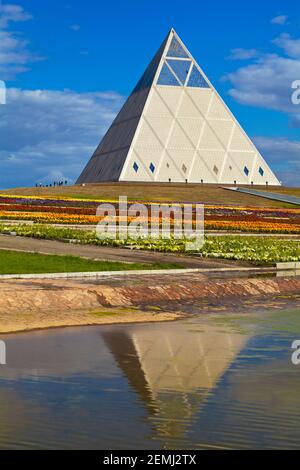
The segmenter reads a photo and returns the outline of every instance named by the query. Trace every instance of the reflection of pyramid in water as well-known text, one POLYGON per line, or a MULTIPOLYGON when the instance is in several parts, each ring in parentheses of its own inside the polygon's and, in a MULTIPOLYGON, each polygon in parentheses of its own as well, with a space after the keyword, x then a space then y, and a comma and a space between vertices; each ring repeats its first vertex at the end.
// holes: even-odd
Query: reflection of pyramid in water
POLYGON ((209 325, 201 326, 201 331, 190 332, 185 324, 173 324, 171 329, 164 325, 148 328, 134 326, 127 330, 122 329, 118 330, 103 331, 102 335, 106 343, 129 382, 147 407, 152 421, 156 429, 157 438, 176 439, 184 436, 205 399, 245 344, 248 338, 240 334, 221 332, 215 327, 209 325))
POLYGON ((171 30, 153 59, 106 134, 76 183, 93 183, 105 181, 185 182, 210 183, 267 184, 276 185, 280 184, 252 142, 245 133, 175 32, 171 30))

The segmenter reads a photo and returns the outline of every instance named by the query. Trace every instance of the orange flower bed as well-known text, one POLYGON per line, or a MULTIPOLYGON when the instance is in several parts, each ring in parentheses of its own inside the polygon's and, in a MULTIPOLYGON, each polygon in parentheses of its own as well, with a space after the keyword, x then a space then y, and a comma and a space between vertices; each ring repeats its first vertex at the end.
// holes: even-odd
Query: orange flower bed
MULTIPOLYGON (((210 220, 205 219, 205 230, 236 231, 260 233, 300 233, 300 223, 293 222, 292 224, 290 221, 284 223, 279 221, 251 220, 210 220)), ((6 211, 1 210, 0 213, 0 219, 11 220, 22 220, 48 224, 95 225, 103 218, 94 215, 69 214, 52 212, 6 211)), ((162 218, 151 219, 151 216, 147 219, 142 219, 150 224, 159 222, 162 223, 162 218)), ((125 219, 117 217, 112 219, 118 222, 125 219)), ((135 217, 129 217, 128 222, 135 220, 135 217)))
POLYGON ((269 222, 261 221, 231 221, 212 220, 208 221, 205 221, 205 228, 208 230, 213 230, 240 231, 247 232, 270 233, 300 233, 300 224, 280 223, 269 222))

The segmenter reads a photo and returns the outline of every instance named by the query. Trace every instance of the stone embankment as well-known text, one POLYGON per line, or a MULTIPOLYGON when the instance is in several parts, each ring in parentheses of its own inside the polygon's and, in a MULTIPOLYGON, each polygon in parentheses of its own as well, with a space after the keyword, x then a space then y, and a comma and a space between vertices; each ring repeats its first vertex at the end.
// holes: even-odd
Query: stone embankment
POLYGON ((173 320, 180 317, 180 313, 174 313, 174 305, 203 301, 212 301, 214 305, 236 299, 247 301, 249 298, 264 299, 281 295, 291 295, 300 294, 300 277, 244 278, 209 278, 202 274, 195 274, 160 276, 137 276, 133 274, 125 279, 121 277, 85 281, 81 280, 44 279, 24 280, 0 280, 0 333, 42 328, 62 326, 145 321, 173 320), (168 313, 166 308, 168 304, 173 305, 168 313), (164 305, 164 310, 160 310, 159 305, 164 305))

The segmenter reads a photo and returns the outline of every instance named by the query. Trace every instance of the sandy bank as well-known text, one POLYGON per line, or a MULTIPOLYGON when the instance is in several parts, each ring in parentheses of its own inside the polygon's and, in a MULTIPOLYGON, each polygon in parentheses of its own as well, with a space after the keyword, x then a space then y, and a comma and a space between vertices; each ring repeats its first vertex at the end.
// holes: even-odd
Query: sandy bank
POLYGON ((46 312, 42 311, 35 311, 30 313, 23 311, 11 313, 7 316, 0 313, 0 333, 4 334, 44 329, 64 327, 79 326, 104 325, 113 324, 149 322, 168 321, 180 318, 180 314, 164 312, 156 312, 113 308, 115 309, 108 309, 102 308, 101 310, 89 311, 82 311, 78 310, 65 312, 50 309, 46 312))

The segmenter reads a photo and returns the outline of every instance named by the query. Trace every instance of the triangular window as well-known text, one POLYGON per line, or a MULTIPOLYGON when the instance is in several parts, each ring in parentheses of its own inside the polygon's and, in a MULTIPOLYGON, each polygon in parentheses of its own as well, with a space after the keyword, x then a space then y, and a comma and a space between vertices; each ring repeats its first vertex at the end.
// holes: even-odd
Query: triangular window
POLYGON ((170 57, 189 58, 189 57, 183 48, 174 36, 171 43, 171 44, 169 48, 167 56, 170 57))
POLYGON ((171 67, 172 69, 183 85, 185 85, 186 80, 190 69, 191 64, 191 60, 180 60, 168 59, 167 62, 171 67))
POLYGON ((191 87, 208 88, 210 87, 202 75, 197 68, 196 68, 194 64, 193 67, 187 86, 191 87))
POLYGON ((170 70, 166 64, 164 64, 161 71, 160 75, 157 82, 158 86, 159 85, 178 86, 180 86, 180 84, 176 78, 170 70))

